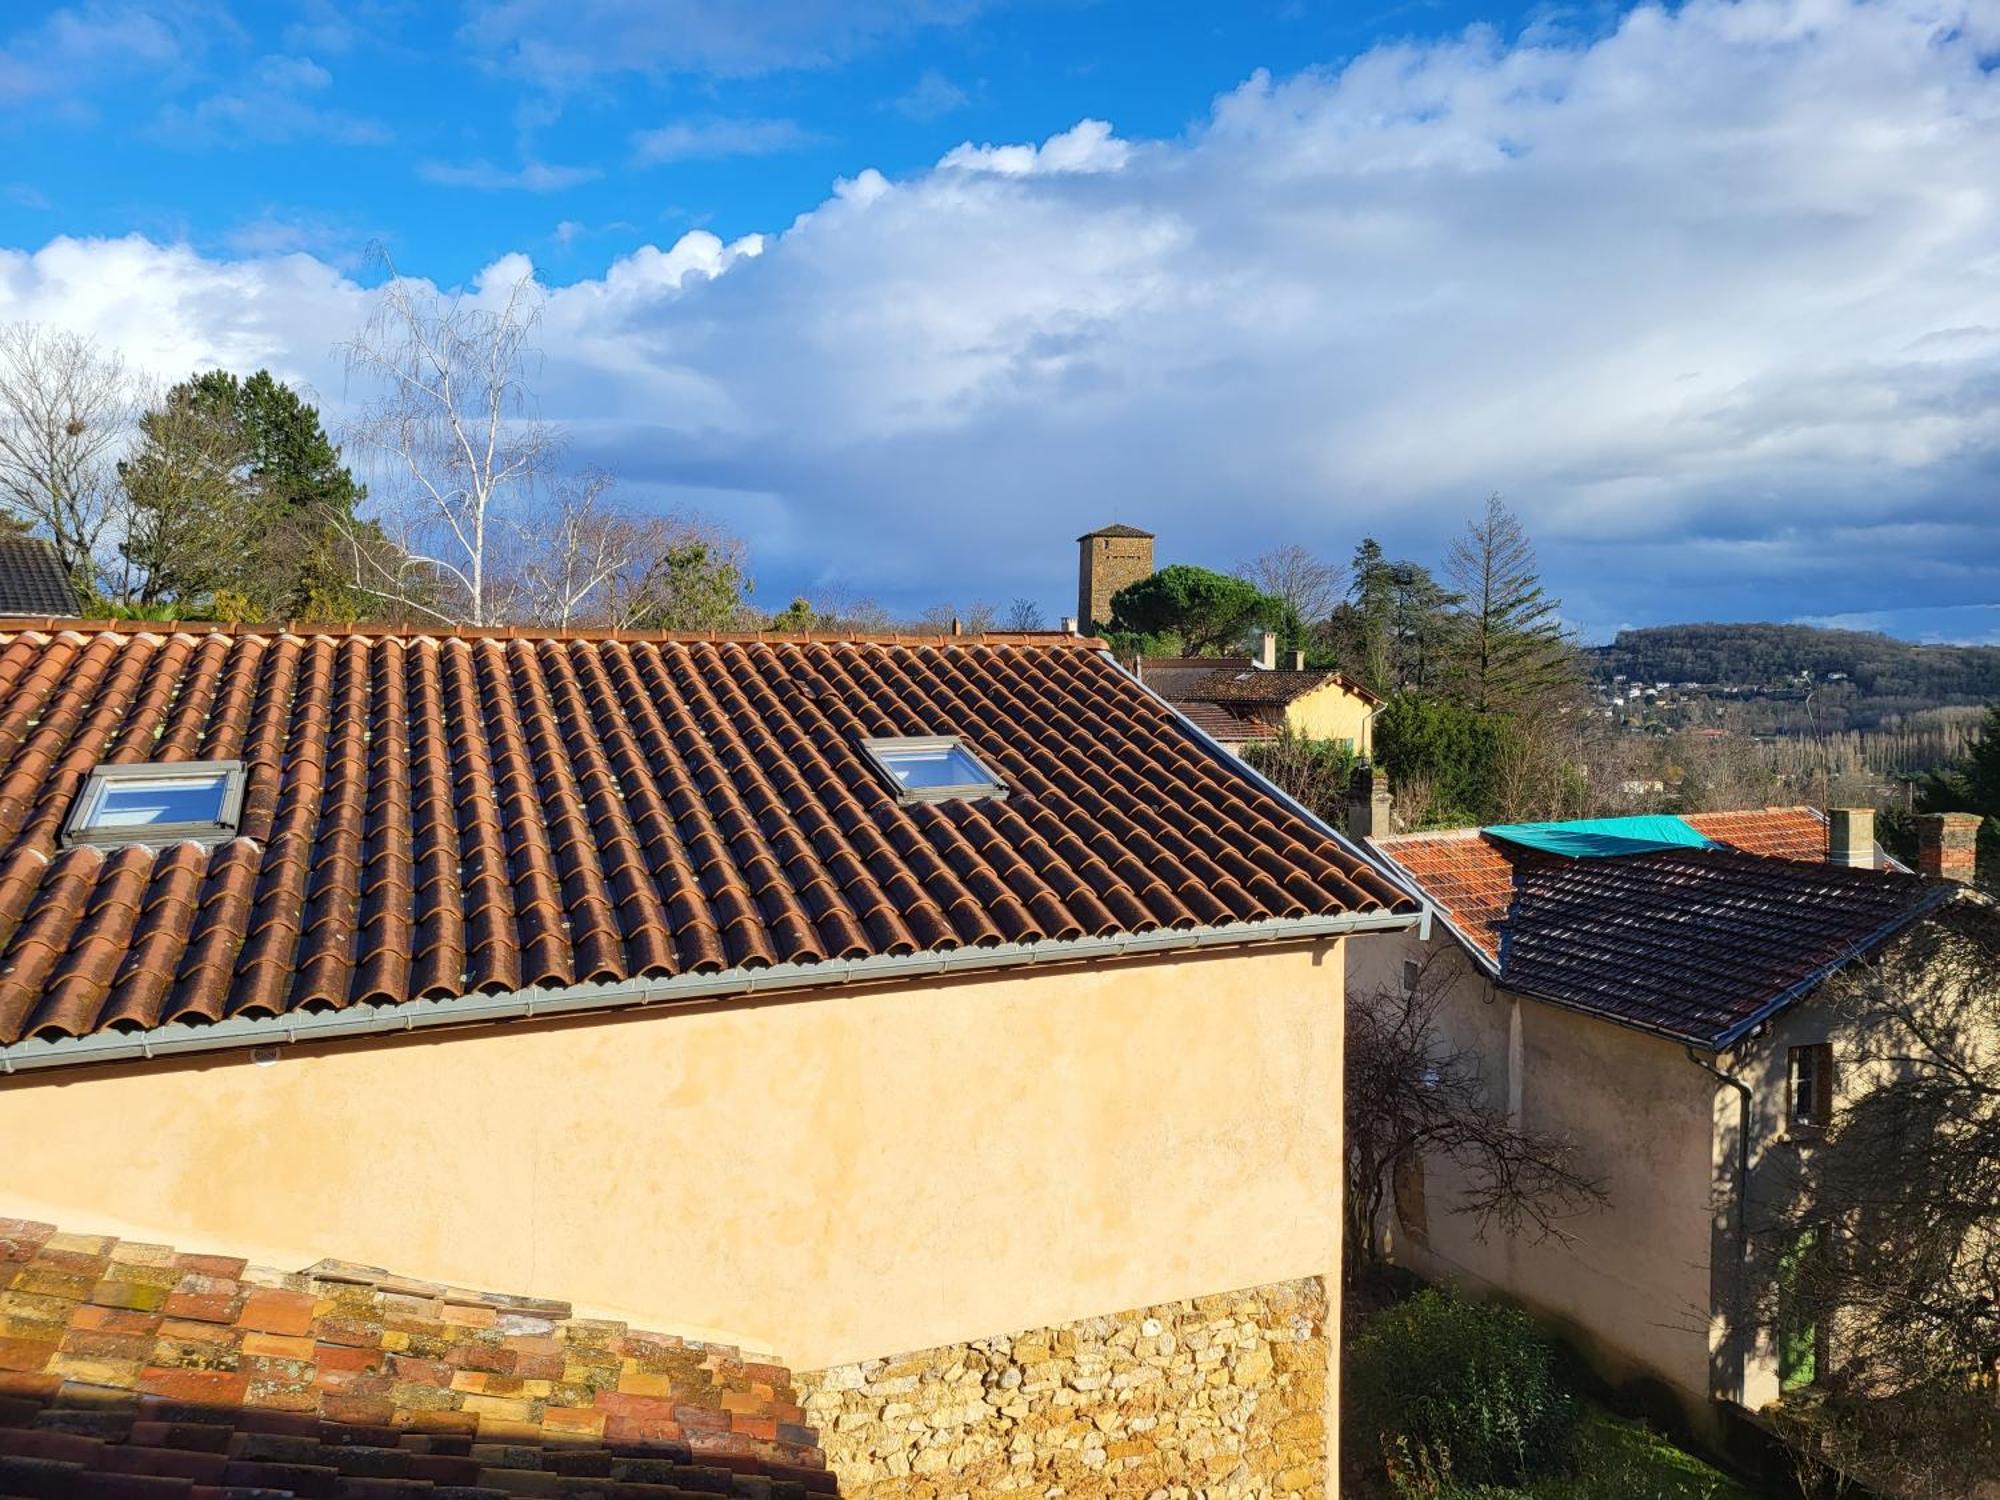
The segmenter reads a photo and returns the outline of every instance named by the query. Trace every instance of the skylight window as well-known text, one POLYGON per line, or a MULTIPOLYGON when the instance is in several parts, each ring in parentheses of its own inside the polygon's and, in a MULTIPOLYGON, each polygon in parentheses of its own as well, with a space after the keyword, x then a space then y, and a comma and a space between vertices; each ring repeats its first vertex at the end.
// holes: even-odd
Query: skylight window
POLYGON ((103 846, 133 843, 220 842, 236 835, 242 794, 243 768, 239 761, 218 761, 164 765, 155 763, 100 765, 92 771, 73 810, 65 834, 65 843, 103 846))
POLYGON ((951 735, 920 737, 864 738, 861 747, 895 788, 903 802, 921 802, 968 798, 1005 798, 1006 787, 967 747, 951 735))

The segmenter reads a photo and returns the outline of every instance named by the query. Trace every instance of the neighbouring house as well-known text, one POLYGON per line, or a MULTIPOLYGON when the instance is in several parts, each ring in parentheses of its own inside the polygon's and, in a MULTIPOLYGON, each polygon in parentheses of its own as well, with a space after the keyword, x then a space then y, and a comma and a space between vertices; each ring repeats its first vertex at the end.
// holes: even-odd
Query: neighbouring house
POLYGON ((1091 640, 1064 634, 873 639, 75 623, 0 630, 0 1141, 0 1213, 54 1227, 0 1296, 0 1366, 29 1381, 28 1401, 179 1396, 163 1347, 217 1341, 252 1407, 386 1373, 389 1428, 422 1409, 497 1443, 616 1409, 677 1425, 697 1464, 730 1454, 810 1466, 816 1441, 848 1497, 901 1496, 949 1471, 956 1492, 1327 1494, 1336 1367, 1344 949, 1349 937, 1410 927, 1421 904, 1347 842, 1198 735, 1091 640), (717 1348, 713 1400, 682 1401, 677 1362, 614 1322, 717 1348), (431 1326, 481 1326, 488 1305, 544 1359, 533 1373, 431 1326), (553 1356, 602 1335, 634 1385, 601 1372, 556 1380, 553 1356), (412 1376, 320 1334, 354 1301, 361 1342, 440 1365, 412 1376), (370 1292, 324 1270, 326 1255, 399 1273, 370 1292), (399 1278, 536 1299, 530 1308, 405 1289, 399 1278), (279 1327, 239 1314, 267 1290, 297 1293, 279 1327), (213 1298, 207 1315, 151 1325, 173 1297, 213 1298), (769 1363, 740 1391, 730 1349, 769 1363))
POLYGON ((62 619, 73 617, 80 606, 73 584, 52 544, 28 535, 0 535, 0 619, 25 617, 62 619))
POLYGON ((1725 1436, 1732 1411, 1756 1411, 1814 1375, 1823 1329, 1777 1327, 1749 1232, 1789 1188, 1843 1087, 1842 1058, 1851 1044, 1820 987, 1962 897, 1975 820, 1944 814, 1926 831, 1922 874, 1893 865, 1874 844, 1872 812, 1794 808, 1386 835, 1368 841, 1386 869, 1435 906, 1432 933, 1350 950, 1348 984, 1375 994, 1435 985, 1441 1045, 1478 1056, 1494 1103, 1531 1130, 1569 1133, 1609 1192, 1609 1206, 1568 1223, 1569 1242, 1479 1232, 1457 1202, 1451 1162, 1414 1162, 1397 1180, 1389 1234, 1395 1257, 1420 1273, 1515 1297, 1565 1331, 1605 1377, 1666 1397, 1702 1433, 1725 1436))
POLYGON ((1358 757, 1371 755, 1373 721, 1384 700, 1341 672, 1305 670, 1301 654, 1295 652, 1290 668, 1279 668, 1275 634, 1264 631, 1257 656, 1207 657, 1138 657, 1131 663, 1135 674, 1220 745, 1239 755, 1247 744, 1274 739, 1286 734, 1345 743, 1358 757))

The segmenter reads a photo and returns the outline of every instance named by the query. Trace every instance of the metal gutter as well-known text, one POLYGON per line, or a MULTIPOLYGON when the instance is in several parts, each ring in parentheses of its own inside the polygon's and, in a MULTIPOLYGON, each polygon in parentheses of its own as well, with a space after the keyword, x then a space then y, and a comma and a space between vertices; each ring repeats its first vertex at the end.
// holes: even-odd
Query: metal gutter
POLYGON ((1875 930, 1855 944, 1848 953, 1821 966, 1770 1000, 1750 1017, 1736 1024, 1707 1046, 1716 1052, 1726 1051, 1776 1013, 1804 996, 1834 973, 1855 961, 1901 929, 1953 899, 1958 889, 1949 884, 1937 887, 1922 901, 1875 930))
POLYGON ((1415 913, 1341 913, 1180 929, 819 962, 501 993, 225 1020, 203 1026, 178 1023, 138 1032, 110 1032, 56 1039, 28 1038, 0 1049, 0 1075, 97 1063, 143 1060, 241 1048, 386 1036, 425 1028, 530 1019, 631 1008, 804 992, 853 984, 947 976, 1244 945, 1336 937, 1363 931, 1404 929, 1417 923, 1415 913))

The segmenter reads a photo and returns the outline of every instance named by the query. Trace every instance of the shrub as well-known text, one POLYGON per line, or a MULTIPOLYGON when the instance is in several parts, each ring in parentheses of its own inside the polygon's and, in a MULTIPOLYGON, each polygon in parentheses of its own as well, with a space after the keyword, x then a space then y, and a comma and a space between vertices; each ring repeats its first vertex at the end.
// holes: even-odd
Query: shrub
POLYGON ((1446 1475, 1461 1485, 1514 1484, 1561 1466, 1567 1455, 1576 1419, 1573 1400, 1558 1380, 1552 1351, 1523 1312, 1500 1304, 1471 1302, 1445 1291, 1428 1290, 1382 1313, 1350 1347, 1347 1380, 1358 1435, 1378 1436, 1386 1461, 1404 1483, 1416 1473, 1446 1475))

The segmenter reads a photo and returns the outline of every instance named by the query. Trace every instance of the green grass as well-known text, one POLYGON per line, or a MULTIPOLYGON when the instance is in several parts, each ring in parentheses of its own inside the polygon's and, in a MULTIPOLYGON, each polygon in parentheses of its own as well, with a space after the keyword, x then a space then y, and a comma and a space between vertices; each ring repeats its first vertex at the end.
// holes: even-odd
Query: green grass
POLYGON ((1621 1419, 1590 1406, 1578 1428, 1574 1474, 1545 1478, 1518 1489, 1477 1491, 1478 1500, 1625 1500, 1761 1500, 1756 1493, 1650 1431, 1644 1424, 1621 1419))

